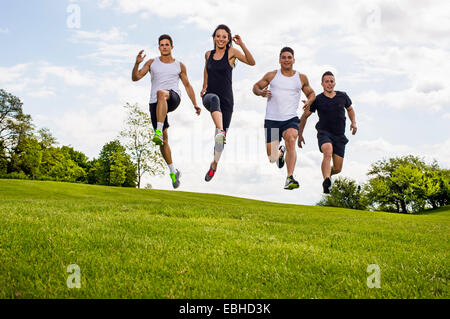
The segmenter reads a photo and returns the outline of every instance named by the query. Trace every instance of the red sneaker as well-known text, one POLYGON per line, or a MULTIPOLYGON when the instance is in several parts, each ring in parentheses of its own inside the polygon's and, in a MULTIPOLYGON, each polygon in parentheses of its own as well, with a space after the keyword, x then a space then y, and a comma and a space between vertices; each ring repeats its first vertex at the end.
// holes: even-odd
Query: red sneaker
POLYGON ((216 169, 213 169, 212 164, 211 165, 209 170, 205 176, 205 181, 209 182, 214 176, 216 171, 216 169))

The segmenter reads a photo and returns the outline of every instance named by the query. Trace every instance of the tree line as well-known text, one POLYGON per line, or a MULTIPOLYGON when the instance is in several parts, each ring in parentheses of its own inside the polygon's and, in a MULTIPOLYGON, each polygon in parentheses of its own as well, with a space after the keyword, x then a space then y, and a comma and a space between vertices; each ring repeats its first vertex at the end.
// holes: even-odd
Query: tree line
POLYGON ((101 150, 98 157, 91 160, 83 153, 70 146, 59 146, 57 141, 48 129, 42 128, 37 130, 32 122, 31 116, 23 112, 23 104, 20 99, 0 88, 0 178, 11 178, 60 181, 126 187, 140 187, 143 174, 157 175, 164 174, 162 157, 151 142, 153 130, 149 116, 140 110, 138 106, 127 104, 128 117, 125 129, 120 132, 118 137, 112 141, 106 143, 101 150), (124 140, 125 146, 121 144, 120 139, 124 140))
POLYGON ((424 160, 416 156, 409 155, 407 156, 384 159, 372 164, 367 174, 369 178, 366 183, 360 184, 350 178, 340 177, 334 181, 329 195, 323 197, 317 205, 366 210, 377 210, 400 213, 415 213, 423 211, 429 208, 435 209, 450 204, 450 169, 441 169, 436 161, 427 165, 424 160))

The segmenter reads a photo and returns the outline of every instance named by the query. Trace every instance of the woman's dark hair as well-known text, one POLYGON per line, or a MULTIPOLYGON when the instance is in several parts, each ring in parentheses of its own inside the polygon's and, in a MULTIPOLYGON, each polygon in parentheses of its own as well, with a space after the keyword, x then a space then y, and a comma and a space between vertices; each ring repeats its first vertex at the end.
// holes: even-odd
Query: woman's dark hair
MULTIPOLYGON (((221 24, 217 26, 212 35, 213 39, 214 39, 215 36, 217 31, 221 29, 227 32, 228 34, 229 41, 226 46, 229 48, 232 46, 232 36, 230 28, 224 24, 221 24)), ((214 46, 215 48, 215 44, 214 42, 214 46)))

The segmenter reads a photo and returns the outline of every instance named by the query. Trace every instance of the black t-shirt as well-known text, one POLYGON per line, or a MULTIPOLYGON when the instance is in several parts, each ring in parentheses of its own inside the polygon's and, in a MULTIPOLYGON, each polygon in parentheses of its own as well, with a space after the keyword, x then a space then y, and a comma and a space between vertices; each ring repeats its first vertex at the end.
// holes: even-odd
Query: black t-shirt
POLYGON ((324 130, 329 132, 334 135, 341 135, 345 134, 345 124, 346 122, 345 109, 351 106, 352 104, 351 100, 345 92, 336 91, 336 94, 334 98, 330 98, 326 96, 322 93, 318 95, 315 100, 310 107, 310 111, 313 112, 318 111, 319 121, 316 125, 316 130, 324 130))

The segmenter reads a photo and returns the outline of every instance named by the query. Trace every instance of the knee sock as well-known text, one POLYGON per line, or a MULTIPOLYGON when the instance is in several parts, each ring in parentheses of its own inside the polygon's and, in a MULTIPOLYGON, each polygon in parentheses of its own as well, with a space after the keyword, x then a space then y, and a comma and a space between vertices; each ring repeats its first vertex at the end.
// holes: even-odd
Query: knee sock
MULTIPOLYGON (((215 142, 214 151, 214 161, 217 162, 218 162, 222 154, 224 147, 224 145, 219 143, 215 142)), ((220 130, 216 128, 215 133, 216 136, 220 130)))

